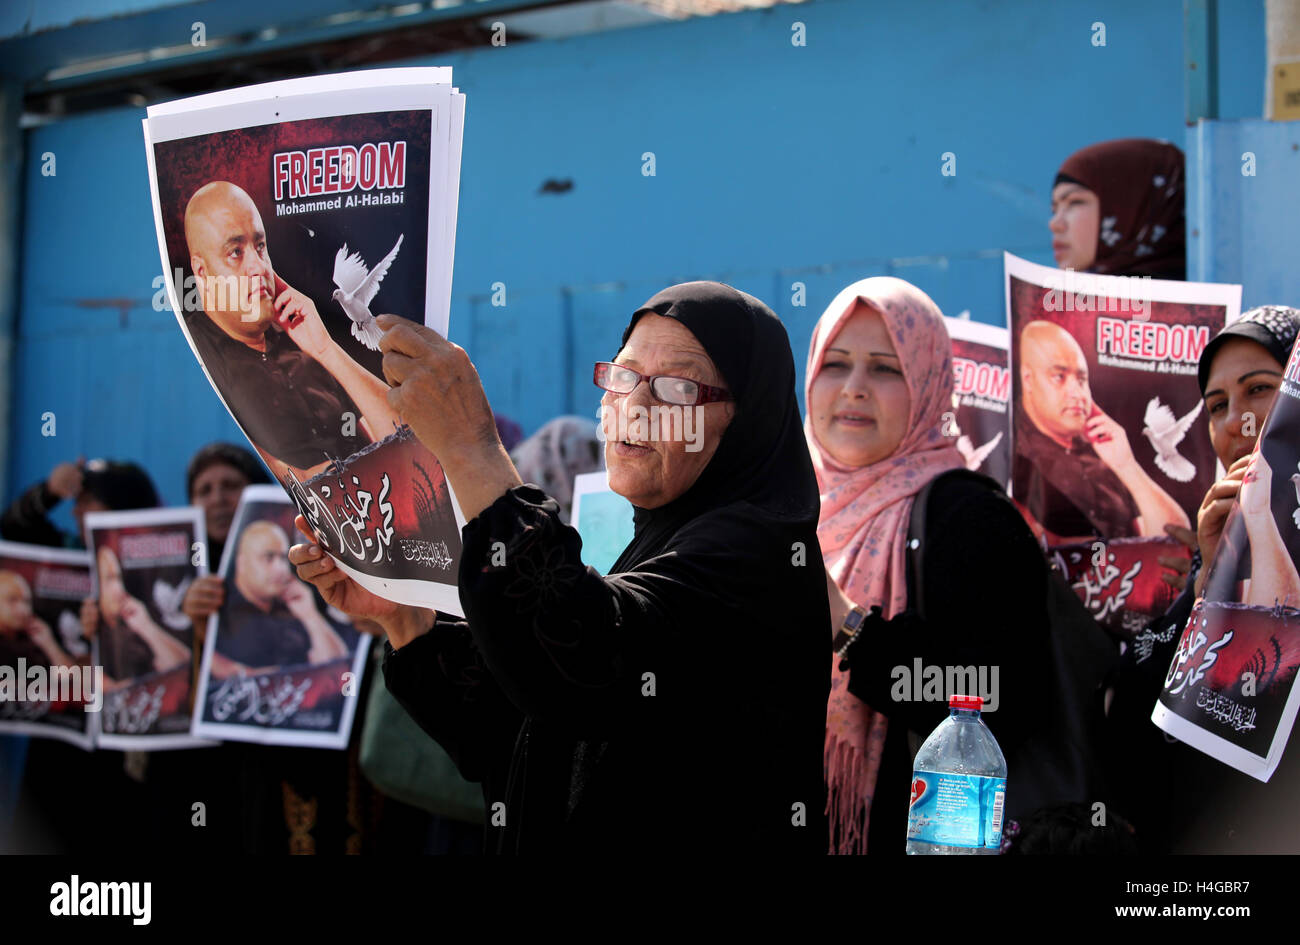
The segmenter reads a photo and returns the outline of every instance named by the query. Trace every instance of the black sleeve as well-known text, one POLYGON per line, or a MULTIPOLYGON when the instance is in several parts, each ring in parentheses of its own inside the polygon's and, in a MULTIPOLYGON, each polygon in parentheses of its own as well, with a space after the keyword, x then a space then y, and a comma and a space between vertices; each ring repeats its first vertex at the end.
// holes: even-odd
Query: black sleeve
POLYGON ((0 536, 9 541, 57 547, 65 545, 64 534, 48 519, 48 512, 61 501, 48 490, 45 483, 41 482, 29 488, 0 515, 0 536))
MULTIPOLYGON (((558 505, 535 487, 519 486, 506 493, 463 529, 464 544, 459 582, 461 599, 476 643, 494 677, 512 701, 530 716, 559 720, 578 738, 598 738, 632 720, 657 718, 658 708, 718 688, 717 676, 725 662, 724 630, 749 616, 759 587, 777 570, 774 561, 789 561, 787 536, 755 524, 757 517, 743 503, 698 516, 674 533, 663 549, 630 571, 605 577, 582 563, 579 533, 560 519, 558 505), (660 695, 672 695, 668 700, 643 698, 648 673, 652 673, 660 695)), ((734 653, 738 673, 764 662, 780 630, 754 619, 750 644, 734 653)))
POLYGON ((386 644, 383 671, 388 690, 411 717, 447 751, 466 780, 478 782, 491 780, 510 760, 513 744, 523 720, 522 714, 504 695, 488 671, 474 645, 466 621, 439 616, 431 630, 397 650, 386 644))
POLYGON ((1113 719, 1126 719, 1128 724, 1144 726, 1150 725, 1150 714, 1162 691, 1167 673, 1195 602, 1194 584, 1201 566, 1199 550, 1195 555, 1187 577, 1187 585, 1163 615, 1147 624, 1132 640, 1121 659, 1114 685, 1115 692, 1110 714, 1113 719))
POLYGON ((851 694, 925 738, 949 712, 945 700, 915 699, 917 659, 923 672, 931 666, 944 673, 945 689, 950 668, 982 668, 999 704, 983 716, 1005 753, 1033 732, 1049 704, 1047 679, 1049 618, 1046 603, 1047 562, 1026 524, 1007 497, 964 479, 935 485, 926 512, 925 548, 922 552, 924 621, 911 608, 887 622, 878 621, 849 648, 851 694))

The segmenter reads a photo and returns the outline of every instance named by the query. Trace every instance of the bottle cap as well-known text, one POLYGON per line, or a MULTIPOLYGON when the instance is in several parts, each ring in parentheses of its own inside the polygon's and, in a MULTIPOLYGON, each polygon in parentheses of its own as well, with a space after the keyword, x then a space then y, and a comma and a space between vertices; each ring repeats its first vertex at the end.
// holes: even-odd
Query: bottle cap
POLYGON ((951 695, 948 703, 950 708, 965 710, 982 711, 983 699, 979 696, 955 695, 951 695))

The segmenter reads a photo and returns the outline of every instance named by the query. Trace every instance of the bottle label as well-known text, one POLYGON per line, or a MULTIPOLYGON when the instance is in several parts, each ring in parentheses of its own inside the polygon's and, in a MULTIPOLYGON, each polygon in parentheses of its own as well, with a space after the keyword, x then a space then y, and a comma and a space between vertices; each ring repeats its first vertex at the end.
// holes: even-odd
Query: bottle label
POLYGON ((913 777, 907 839, 938 845, 995 849, 1000 847, 1006 787, 1006 778, 924 771, 916 771, 913 777))

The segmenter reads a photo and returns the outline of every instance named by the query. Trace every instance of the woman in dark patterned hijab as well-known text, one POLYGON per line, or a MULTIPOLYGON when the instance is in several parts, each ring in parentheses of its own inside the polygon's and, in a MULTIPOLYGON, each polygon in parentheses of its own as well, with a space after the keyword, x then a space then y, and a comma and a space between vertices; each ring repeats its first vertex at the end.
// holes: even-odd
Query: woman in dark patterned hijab
POLYGON ((1129 138, 1097 143, 1073 153, 1061 166, 1052 188, 1052 216, 1049 224, 1053 237, 1053 251, 1058 267, 1102 274, 1148 276, 1155 278, 1181 280, 1185 278, 1184 155, 1176 146, 1161 140, 1129 138))

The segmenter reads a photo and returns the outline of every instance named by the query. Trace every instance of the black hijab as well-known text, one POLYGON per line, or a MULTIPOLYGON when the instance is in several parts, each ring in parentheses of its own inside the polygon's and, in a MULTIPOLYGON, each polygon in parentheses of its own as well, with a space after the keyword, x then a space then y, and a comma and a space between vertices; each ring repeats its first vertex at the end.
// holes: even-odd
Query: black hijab
POLYGON ((713 508, 745 501, 769 526, 812 532, 807 554, 814 563, 821 557, 815 538, 821 500, 801 423, 795 391, 795 369, 787 332, 775 313, 759 299, 721 283, 701 281, 675 285, 656 294, 634 313, 622 337, 620 352, 642 316, 651 313, 674 319, 691 331, 720 371, 735 400, 736 411, 712 459, 689 490, 673 501, 656 509, 634 508, 634 537, 609 573, 618 574, 654 556, 686 522, 713 508))

